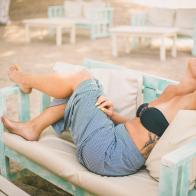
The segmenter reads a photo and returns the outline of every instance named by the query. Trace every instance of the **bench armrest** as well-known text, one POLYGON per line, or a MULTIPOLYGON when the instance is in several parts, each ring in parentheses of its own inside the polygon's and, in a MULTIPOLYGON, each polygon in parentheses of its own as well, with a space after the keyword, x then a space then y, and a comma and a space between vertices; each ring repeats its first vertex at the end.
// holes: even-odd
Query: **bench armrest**
MULTIPOLYGON (((0 89, 0 118, 6 111, 6 100, 8 96, 13 95, 18 95, 19 97, 19 117, 20 121, 26 121, 30 119, 30 103, 29 96, 28 94, 24 94, 17 85, 12 85, 14 86, 5 87, 0 89)), ((42 112, 50 103, 50 97, 47 95, 43 93, 41 93, 41 98, 40 111, 42 112)), ((2 123, 0 120, 0 138, 1 140, 1 136, 4 130, 4 128, 2 123)))
POLYGON ((195 140, 190 143, 185 145, 174 151, 162 157, 161 164, 160 178, 159 189, 159 196, 163 196, 167 195, 174 196, 178 195, 179 196, 188 196, 189 190, 189 168, 191 160, 195 157, 196 157, 196 140, 195 140))
MULTIPOLYGON (((28 95, 21 92, 19 86, 15 85, 7 87, 5 87, 0 89, 0 118, 6 111, 6 100, 8 96, 13 95, 18 95, 20 97, 19 102, 20 107, 19 108, 19 118, 21 121, 25 121, 29 119, 30 118, 29 105, 29 97, 28 95)), ((2 122, 0 122, 0 137, 1 137, 4 130, 4 128, 2 122)))

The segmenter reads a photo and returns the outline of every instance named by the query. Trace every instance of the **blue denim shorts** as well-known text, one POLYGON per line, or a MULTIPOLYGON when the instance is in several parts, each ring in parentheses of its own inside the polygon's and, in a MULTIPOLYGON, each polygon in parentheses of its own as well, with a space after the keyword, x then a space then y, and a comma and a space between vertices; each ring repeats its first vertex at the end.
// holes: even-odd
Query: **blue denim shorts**
POLYGON ((115 125, 111 119, 103 112, 95 106, 97 100, 99 96, 103 95, 103 89, 98 80, 90 79, 81 83, 70 97, 66 99, 54 99, 50 106, 53 106, 66 103, 67 105, 64 113, 64 117, 53 125, 55 131, 59 134, 68 129, 70 130, 75 144, 77 157, 80 163, 90 171, 105 176, 123 176, 135 173, 145 164, 145 160, 137 148, 128 134, 127 130, 123 124, 115 125))

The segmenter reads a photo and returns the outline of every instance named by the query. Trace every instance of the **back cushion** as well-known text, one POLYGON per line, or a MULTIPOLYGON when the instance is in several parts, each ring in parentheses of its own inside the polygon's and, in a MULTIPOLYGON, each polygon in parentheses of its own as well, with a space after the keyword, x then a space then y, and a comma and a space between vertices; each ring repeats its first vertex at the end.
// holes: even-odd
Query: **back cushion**
POLYGON ((94 18, 91 17, 93 17, 93 13, 97 10, 95 9, 100 9, 105 7, 106 6, 104 2, 100 1, 96 1, 92 2, 83 2, 83 15, 85 18, 90 20, 94 18))
POLYGON ((153 8, 148 11, 148 16, 147 21, 148 25, 156 26, 167 27, 172 27, 174 25, 175 11, 170 9, 157 8, 153 8))
POLYGON ((126 117, 131 118, 135 117, 137 107, 141 104, 143 100, 142 95, 142 75, 138 72, 127 69, 105 69, 99 68, 97 69, 91 69, 90 71, 95 78, 96 78, 103 84, 105 96, 112 100, 114 107, 115 111, 126 117))
MULTIPOLYGON (((106 96, 111 99, 114 105, 114 109, 122 115, 131 118, 135 117, 137 107, 143 102, 142 91, 142 75, 141 73, 124 68, 120 69, 102 68, 95 68, 97 69, 92 68, 94 69, 89 69, 89 70, 93 76, 95 78, 99 80, 103 86, 105 95, 106 96)), ((61 73, 72 73, 85 68, 82 66, 78 66, 65 64, 61 63, 57 63, 53 68, 56 72, 61 73)))
MULTIPOLYGON (((179 111, 174 120, 169 126, 152 151, 146 162, 146 166, 149 171, 151 176, 159 181, 160 171, 161 158, 168 153, 196 139, 196 111, 194 110, 182 110, 180 111, 179 111)), ((194 158, 191 163, 190 168, 189 184, 191 189, 193 187, 196 179, 196 158, 194 158)))
POLYGON ((192 29, 193 29, 195 23, 196 26, 196 9, 180 9, 176 11, 176 17, 175 26, 179 28, 192 29))
POLYGON ((64 2, 64 6, 65 16, 71 18, 81 18, 82 12, 82 3, 79 1, 71 1, 67 0, 64 2))

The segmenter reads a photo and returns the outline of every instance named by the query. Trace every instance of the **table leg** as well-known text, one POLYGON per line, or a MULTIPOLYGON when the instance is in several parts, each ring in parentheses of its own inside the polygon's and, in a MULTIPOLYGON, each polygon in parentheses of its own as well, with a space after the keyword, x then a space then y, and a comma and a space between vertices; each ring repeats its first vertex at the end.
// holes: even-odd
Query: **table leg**
POLYGON ((173 38, 172 52, 172 56, 175 57, 177 56, 176 41, 176 34, 173 38))
POLYGON ((112 55, 116 57, 118 56, 117 45, 117 36, 114 32, 112 35, 112 55))
POLYGON ((30 32, 29 27, 30 29, 29 25, 25 25, 25 32, 26 42, 28 42, 28 44, 31 40, 30 36, 30 32))
POLYGON ((70 42, 71 44, 75 44, 76 40, 76 32, 75 25, 76 24, 72 25, 70 35, 70 42))
POLYGON ((57 46, 61 46, 62 44, 62 28, 60 27, 56 27, 56 44, 57 46))
POLYGON ((161 39, 160 52, 160 59, 161 61, 165 61, 166 57, 166 51, 165 44, 165 40, 163 36, 161 39))
POLYGON ((125 45, 126 43, 126 47, 125 51, 128 55, 129 54, 131 50, 131 46, 130 37, 128 35, 125 40, 126 41, 125 45))

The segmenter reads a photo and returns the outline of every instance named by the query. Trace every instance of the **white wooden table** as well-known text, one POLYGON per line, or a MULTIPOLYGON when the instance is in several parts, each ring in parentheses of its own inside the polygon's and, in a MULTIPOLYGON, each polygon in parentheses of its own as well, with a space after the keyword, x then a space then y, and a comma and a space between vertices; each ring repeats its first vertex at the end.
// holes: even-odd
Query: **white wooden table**
POLYGON ((70 43, 74 44, 76 39, 75 24, 73 20, 71 20, 60 18, 54 18, 50 19, 46 18, 40 18, 36 19, 33 19, 23 20, 24 25, 25 23, 26 37, 26 41, 29 42, 30 42, 31 39, 30 34, 30 27, 51 27, 56 29, 56 44, 57 46, 61 46, 62 44, 62 30, 64 29, 68 29, 70 32, 70 43))
POLYGON ((0 196, 8 196, 6 195, 10 196, 14 195, 15 196, 31 196, 16 186, 12 183, 2 176, 0 174, 0 196))
POLYGON ((160 50, 160 60, 163 61, 166 59, 166 55, 165 38, 171 38, 173 41, 172 51, 171 55, 175 58, 177 53, 176 48, 176 41, 177 31, 179 31, 175 28, 162 27, 142 26, 134 26, 136 27, 130 26, 117 26, 119 27, 114 27, 110 29, 110 31, 112 35, 112 52, 113 56, 118 56, 118 49, 117 42, 117 38, 121 36, 126 36, 127 42, 126 52, 129 53, 131 49, 130 46, 130 42, 129 44, 130 37, 143 37, 154 38, 156 37, 161 39, 160 50))

